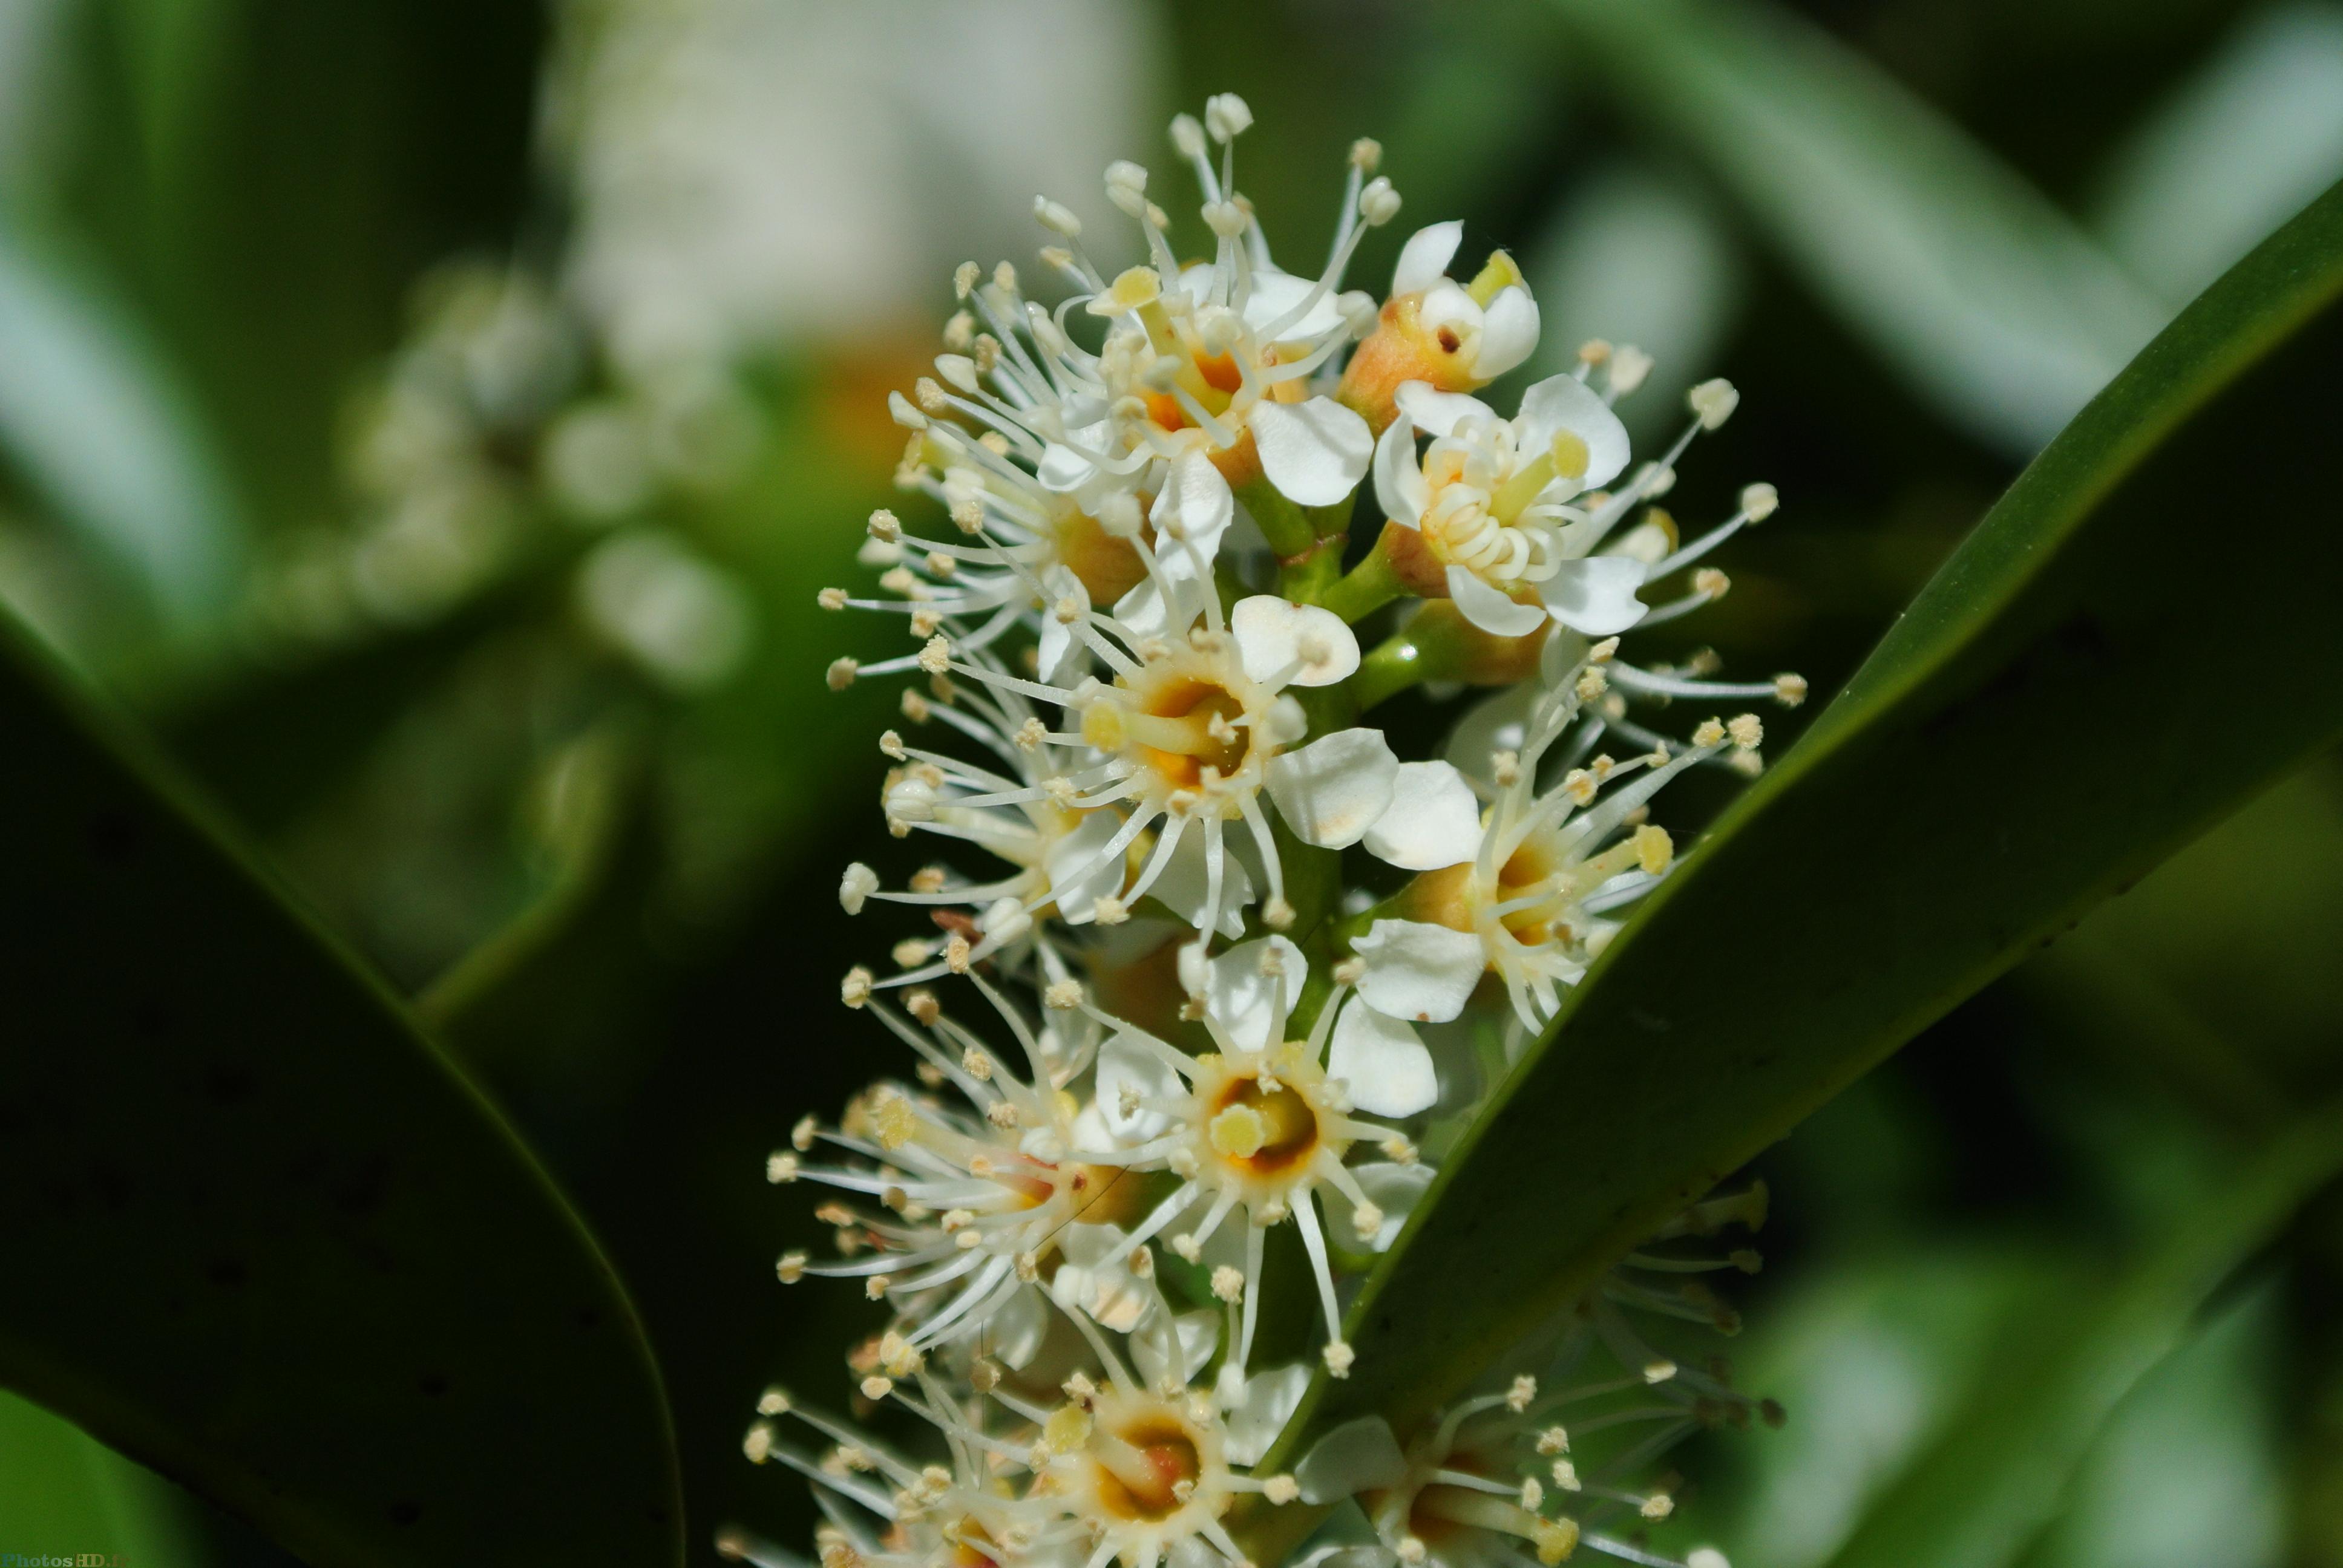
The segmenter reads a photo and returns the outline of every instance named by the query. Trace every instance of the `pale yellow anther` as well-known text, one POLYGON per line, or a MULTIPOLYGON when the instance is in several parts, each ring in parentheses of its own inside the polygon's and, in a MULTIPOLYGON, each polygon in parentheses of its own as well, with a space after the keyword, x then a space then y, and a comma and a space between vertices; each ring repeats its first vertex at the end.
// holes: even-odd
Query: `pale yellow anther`
POLYGON ((972 947, 965 936, 954 932, 947 940, 945 950, 945 961, 950 971, 956 974, 966 973, 971 961, 972 947))
POLYGON ((882 1375, 873 1374, 863 1379, 860 1384, 860 1391, 865 1398, 873 1401, 882 1400, 892 1392, 894 1386, 891 1380, 882 1375))
POLYGON ((1102 896, 1094 900, 1092 916, 1094 922, 1101 927, 1118 925, 1126 921, 1130 918, 1127 907, 1121 899, 1111 896, 1102 896))
POLYGON ((1579 1530, 1574 1521, 1564 1518, 1552 1520, 1541 1519, 1534 1531, 1533 1539, 1536 1556, 1540 1563, 1551 1568, 1570 1557, 1578 1544, 1579 1530))
POLYGON ((1777 489, 1769 483, 1758 482, 1744 487, 1739 498, 1741 508, 1752 524, 1764 521, 1778 509, 1779 498, 1777 489))
POLYGON ((1582 1483, 1576 1473, 1574 1462, 1568 1459, 1554 1459, 1550 1466, 1549 1471, 1550 1477, 1556 1487, 1566 1492, 1576 1492, 1582 1489, 1582 1483))
POLYGON ((1508 1409, 1515 1413, 1523 1413, 1536 1396, 1538 1383, 1534 1376, 1523 1374, 1514 1378, 1508 1391, 1505 1402, 1508 1409))
POLYGON ((809 1114, 800 1118, 791 1130, 790 1138, 791 1146, 799 1152, 809 1151, 819 1134, 819 1123, 813 1116, 809 1114))
POLYGON ((1785 707, 1795 708, 1802 704, 1808 695, 1808 682, 1803 676, 1794 673, 1782 673, 1774 678, 1775 699, 1785 707))
POLYGON ((1566 1429, 1558 1423, 1541 1430, 1535 1443, 1536 1452, 1547 1456, 1569 1452, 1570 1443, 1566 1429))
POLYGON ((1603 639, 1592 645, 1587 653, 1587 659, 1590 664, 1604 664, 1614 658, 1620 646, 1620 638, 1614 636, 1603 639))
POLYGON ((1727 722, 1726 729, 1735 746, 1744 751, 1755 750, 1762 742, 1764 735, 1762 720, 1755 714, 1746 713, 1735 717, 1727 722))
POLYGON ((756 1409, 761 1415, 773 1416, 786 1413, 791 1407, 790 1398, 787 1392, 776 1386, 769 1387, 761 1393, 757 1402, 756 1409))
POLYGON ((1358 1204, 1353 1210, 1351 1218, 1353 1228, 1362 1239, 1371 1241, 1375 1239, 1385 1222, 1386 1215, 1380 1207, 1371 1202, 1358 1204))
POLYGON ((1655 825, 1646 824, 1634 832, 1633 842, 1640 867, 1647 874, 1657 875, 1665 870, 1673 859, 1673 841, 1666 830, 1655 825))
POLYGON ((827 611, 841 611, 848 608, 848 595, 846 589, 832 587, 820 589, 817 595, 819 607, 827 611))
POLYGON ((1272 896, 1262 905, 1262 917, 1264 924, 1272 931, 1282 931, 1290 929, 1296 918, 1296 912, 1292 905, 1282 896, 1272 896))
POLYGON ((1727 420, 1737 406, 1739 394, 1728 380, 1718 378, 1698 384, 1687 394, 1687 402, 1704 429, 1712 431, 1719 427, 1727 420))
POLYGON ((899 1092, 884 1091, 873 1108, 880 1141, 882 1147, 890 1151, 903 1147, 916 1135, 919 1124, 918 1117, 907 1100, 899 1092))
POLYGON ((794 1153, 776 1152, 768 1156, 767 1179, 771 1184, 785 1184, 797 1181, 799 1172, 799 1161, 794 1153))
POLYGON ((1539 1480, 1534 1476, 1523 1479, 1518 1497, 1520 1506, 1527 1512, 1536 1513, 1542 1505, 1544 1498, 1544 1488, 1539 1480))
POLYGON ((1704 749, 1715 747, 1723 743, 1726 737, 1726 729, 1722 722, 1713 718, 1702 722, 1693 733, 1692 742, 1694 747, 1704 749))
POLYGON ((1117 276, 1105 292, 1090 302, 1088 308, 1091 314, 1110 317, 1129 314, 1156 303, 1161 296, 1161 277, 1152 267, 1142 265, 1128 268, 1117 276))
POLYGON ((1336 1379, 1347 1379, 1355 1362, 1355 1352, 1346 1342, 1333 1341, 1325 1345, 1322 1352, 1322 1360, 1330 1375, 1336 1379))
POLYGON ((874 977, 867 968, 855 965, 841 980, 840 999, 848 1007, 859 1009, 866 1004, 873 991, 874 977))
POLYGON ((1297 1480, 1289 1473, 1268 1477, 1262 1484, 1262 1494, 1270 1503, 1282 1506, 1295 1501, 1301 1496, 1297 1480))
POLYGON ((1214 1296, 1225 1302, 1235 1303, 1242 1301, 1246 1279, 1242 1271, 1232 1266, 1223 1264, 1213 1269, 1210 1282, 1211 1289, 1214 1296))
POLYGON ((777 1261, 777 1275, 783 1284, 794 1284, 802 1279, 809 1261, 808 1254, 801 1251, 791 1251, 782 1254, 777 1261))
POLYGON ((962 263, 954 270, 953 282, 956 297, 964 300, 970 295, 980 276, 980 270, 974 261, 967 261, 962 263))
POLYGON ((946 638, 939 636, 930 639, 918 657, 919 668, 932 675, 941 675, 949 670, 950 659, 950 648, 946 638))
POLYGON ((850 657, 834 659, 826 670, 826 682, 832 691, 841 691, 852 685, 859 672, 859 661, 850 657))
POLYGON ((1639 1508, 1640 1516, 1650 1521, 1658 1521, 1667 1519, 1674 1511, 1673 1498, 1664 1493, 1655 1493, 1644 1499, 1639 1508))
POLYGON ((1694 590, 1712 600, 1720 599, 1726 595, 1730 588, 1730 578, 1724 571, 1711 568, 1704 568, 1695 571, 1693 579, 1694 590))
POLYGON ((940 892, 948 884, 948 874, 942 866, 930 865, 915 871, 910 881, 910 890, 927 895, 940 892))
POLYGON ((742 1446, 744 1454, 751 1463, 760 1464, 767 1462, 770 1455, 774 1440, 774 1430, 767 1423, 760 1422, 752 1425, 745 1434, 742 1446))
POLYGON ((905 1010, 924 1026, 933 1028, 941 1017, 942 1010, 939 1001, 932 992, 922 989, 909 992, 904 999, 905 1010))

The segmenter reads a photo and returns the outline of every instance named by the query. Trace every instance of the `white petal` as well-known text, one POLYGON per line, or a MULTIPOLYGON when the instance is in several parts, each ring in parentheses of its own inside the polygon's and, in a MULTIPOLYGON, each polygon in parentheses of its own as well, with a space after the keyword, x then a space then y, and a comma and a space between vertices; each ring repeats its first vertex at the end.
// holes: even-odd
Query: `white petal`
POLYGON ((1324 848, 1344 848, 1358 842, 1388 808, 1399 763, 1381 731, 1358 727, 1330 735, 1272 759, 1267 769, 1267 789, 1289 826, 1306 842, 1324 848))
POLYGON ((1126 1333, 1136 1328, 1158 1298, 1130 1271, 1127 1260, 1108 1264, 1101 1261, 1123 1241, 1125 1232, 1114 1225, 1070 1222, 1057 1231, 1055 1238, 1064 1260, 1050 1282, 1051 1295, 1064 1310, 1081 1310, 1112 1331, 1126 1333))
POLYGON ((1419 229, 1406 241, 1393 271, 1391 291, 1393 297, 1422 292, 1442 278, 1461 244, 1463 228, 1463 220, 1449 220, 1419 229))
POLYGON ((1320 1504, 1338 1502, 1363 1491, 1388 1489, 1406 1476, 1407 1462, 1383 1417, 1362 1416, 1332 1430, 1317 1442, 1293 1470, 1303 1501, 1320 1504))
POLYGON ((1465 394, 1437 391, 1424 381, 1403 382, 1394 392, 1395 406, 1413 423, 1434 437, 1450 437, 1462 420, 1469 417, 1492 421, 1496 417, 1493 409, 1483 401, 1465 394))
POLYGON ((1435 869, 1474 859, 1482 839, 1481 809, 1463 774, 1448 761, 1403 762, 1397 769, 1392 804, 1363 840, 1366 849, 1392 865, 1416 870, 1435 869))
POLYGON ((1540 311, 1529 293, 1517 286, 1502 288, 1485 308, 1482 337, 1472 373, 1477 380, 1492 380, 1524 362, 1535 348, 1540 332, 1540 311))
POLYGON ((1204 990, 1206 1011, 1240 1049, 1259 1050, 1280 1042, 1271 1038, 1273 1026, 1289 1015, 1300 1000, 1309 967, 1299 948, 1286 937, 1272 936, 1235 946, 1209 962, 1204 990))
POLYGON ((1584 636, 1604 637, 1627 630, 1640 621, 1647 610, 1635 595, 1644 578, 1644 565, 1624 556, 1600 556, 1563 562, 1556 575, 1539 586, 1542 598, 1556 620, 1584 636))
POLYGON ((1415 1021, 1446 1021, 1458 1017, 1486 967, 1486 954, 1477 935, 1427 922, 1387 919, 1375 920, 1367 934, 1353 940, 1353 950, 1367 962, 1366 973, 1358 984, 1359 996, 1378 1011, 1415 1021))
POLYGON ((1039 1287, 1029 1287, 1016 1291, 990 1314, 983 1328, 986 1352, 1013 1369, 1022 1369, 1039 1351, 1056 1318, 1049 1310, 1039 1287))
MULTIPOLYGON (((1257 270, 1252 274, 1252 286, 1242 314, 1248 325, 1259 333, 1277 327, 1316 286, 1316 280, 1278 272, 1257 270)), ((1344 326, 1344 318, 1336 301, 1336 290, 1326 290, 1303 317, 1279 329, 1277 341, 1284 342, 1318 337, 1344 326)))
POLYGON ((1040 578, 1045 593, 1038 649, 1041 679, 1071 687, 1087 671, 1089 648, 1077 633, 1076 626, 1061 619, 1057 612, 1060 604, 1069 600, 1085 616, 1091 608, 1087 589, 1079 577, 1062 563, 1050 566, 1040 578))
POLYGON ((1264 474, 1279 492, 1301 506, 1329 506, 1349 497, 1367 472, 1373 450, 1373 436, 1364 418, 1351 409, 1322 396, 1294 406, 1264 401, 1254 406, 1249 416, 1264 474))
POLYGON ((1411 1026, 1355 1000, 1342 1010, 1332 1029, 1326 1070, 1330 1078, 1345 1081, 1353 1105, 1371 1114, 1393 1118, 1407 1117, 1430 1107, 1438 1099, 1438 1082, 1431 1056, 1411 1026))
POLYGON ((1465 618, 1479 628, 1500 637, 1523 637, 1544 624, 1547 616, 1537 605, 1521 603, 1492 587, 1467 568, 1451 565, 1445 571, 1451 598, 1465 618))
POLYGON ((1305 1362, 1256 1374, 1246 1382, 1242 1398, 1226 1414, 1225 1454, 1230 1462, 1250 1466, 1264 1455, 1297 1407, 1308 1382, 1312 1368, 1305 1362))
POLYGON ((1222 898, 1217 918, 1208 923, 1205 904, 1210 887, 1204 832, 1192 831, 1183 834, 1170 860, 1148 891, 1195 930, 1212 929, 1232 939, 1243 933, 1243 910, 1253 901, 1255 889, 1250 876, 1224 839, 1222 898))
POLYGON ((1419 307, 1418 321, 1426 332, 1436 333, 1441 327, 1449 327, 1476 357, 1485 320, 1483 309, 1462 286, 1444 278, 1427 290, 1419 307))
POLYGON ((1155 548, 1162 576, 1172 581, 1207 581, 1222 538, 1234 516, 1234 498, 1224 477, 1202 451, 1190 451, 1175 460, 1149 515, 1159 535, 1155 548), (1181 538, 1171 537, 1175 528, 1181 538))
POLYGON ((1329 686, 1348 678, 1359 667, 1360 656, 1355 636, 1339 616, 1321 608, 1297 605, 1274 595, 1258 595, 1238 601, 1232 610, 1230 623, 1247 677, 1280 689, 1286 685, 1329 686))
POLYGON ((1062 917, 1070 926, 1089 922, 1096 900, 1117 893, 1124 884, 1125 857, 1120 854, 1099 859, 1099 853, 1122 826, 1112 810, 1101 809, 1089 813, 1078 825, 1049 848, 1044 865, 1051 880, 1051 894, 1062 917))
POLYGON ((1060 493, 1069 493, 1078 489, 1099 471, 1089 459, 1067 447, 1053 442, 1048 444, 1037 467, 1037 477, 1045 489, 1060 493))
MULTIPOLYGON (((1534 683, 1524 682, 1475 703, 1459 720, 1443 751, 1446 759, 1468 778, 1493 784, 1493 756, 1501 749, 1519 753, 1526 741, 1530 713, 1544 695, 1534 683)), ((1554 685, 1560 677, 1549 672, 1545 683, 1554 685)), ((1558 633, 1548 637, 1549 648, 1558 633)))
POLYGON ((1387 1251, 1433 1179, 1434 1170, 1422 1162, 1406 1165, 1387 1161, 1375 1161, 1352 1167, 1350 1171, 1370 1201, 1383 1211, 1383 1222, 1373 1236, 1361 1236, 1351 1223, 1349 1205, 1330 1201, 1325 1217, 1331 1232, 1346 1251, 1387 1251))
POLYGON ((1530 457, 1544 452, 1558 431, 1568 429, 1587 447, 1589 467, 1578 483, 1587 489, 1606 484, 1624 469, 1631 457, 1629 438, 1624 425, 1600 397, 1571 375, 1558 375, 1535 383, 1523 393, 1516 423, 1521 448, 1530 457))
POLYGON ((1101 1047, 1096 1071, 1097 1105, 1111 1136, 1121 1144, 1141 1142, 1169 1127, 1169 1118, 1159 1111, 1137 1107, 1126 1113, 1124 1103, 1127 1091, 1144 1099, 1176 1099, 1184 1091, 1178 1074, 1151 1048, 1120 1032, 1101 1047))
POLYGON ((1415 426, 1403 410, 1390 424, 1377 444, 1373 462, 1373 483, 1377 502, 1389 519, 1405 528, 1417 528, 1430 495, 1422 475, 1420 459, 1415 447, 1415 426))

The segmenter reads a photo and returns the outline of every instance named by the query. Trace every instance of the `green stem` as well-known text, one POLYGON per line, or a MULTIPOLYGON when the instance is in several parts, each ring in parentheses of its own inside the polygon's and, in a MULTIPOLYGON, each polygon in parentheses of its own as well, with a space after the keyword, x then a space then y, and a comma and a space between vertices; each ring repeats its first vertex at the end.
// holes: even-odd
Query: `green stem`
POLYGON ((1359 669, 1348 683, 1360 712, 1364 712, 1399 692, 1431 677, 1423 651, 1406 630, 1398 631, 1364 657, 1359 669))
POLYGON ((1265 477, 1254 478, 1235 492, 1262 531, 1273 552, 1282 560, 1308 555, 1318 543, 1316 529, 1302 508, 1277 490, 1265 477))
POLYGON ((1315 601, 1352 624, 1403 595, 1407 590, 1379 544, 1353 571, 1328 586, 1315 601))

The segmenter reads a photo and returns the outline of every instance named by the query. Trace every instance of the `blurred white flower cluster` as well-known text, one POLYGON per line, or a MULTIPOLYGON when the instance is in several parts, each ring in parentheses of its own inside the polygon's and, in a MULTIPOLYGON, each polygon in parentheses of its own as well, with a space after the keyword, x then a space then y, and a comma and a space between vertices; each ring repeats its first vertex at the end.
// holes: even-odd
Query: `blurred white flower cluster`
MULTIPOLYGON (((1224 95, 1171 131, 1200 191, 1210 259, 1182 264, 1145 168, 1111 165, 1106 195, 1138 227, 1148 261, 1107 276, 1066 206, 1038 198, 1049 303, 1011 266, 962 266, 935 372, 892 403, 909 441, 898 477, 920 504, 872 516, 863 553, 878 591, 823 590, 822 608, 899 618, 910 640, 898 657, 832 664, 830 685, 905 677, 881 800, 890 835, 949 839, 951 854, 895 885, 857 860, 839 889, 850 917, 886 904, 924 912, 885 972, 857 967, 842 996, 910 1050, 912 1073, 869 1088, 835 1126, 804 1120, 768 1175, 826 1187, 838 1256, 784 1255, 779 1275, 855 1278, 892 1319, 849 1356, 865 1405, 897 1404, 933 1432, 924 1456, 768 1393, 748 1454, 800 1469, 819 1489, 823 1564, 1242 1564, 1254 1509, 1327 1508, 1307 1551, 1411 1563, 1558 1563, 1583 1544, 1641 1563, 1676 1563, 1643 1543, 1669 1495, 1637 1480, 1677 1438, 1760 1407, 1652 1348, 1630 1312, 1730 1329, 1730 1312, 1685 1275, 1755 1265, 1746 1250, 1638 1253, 1540 1342, 1490 1367, 1499 1387, 1413 1432, 1375 1420, 1335 1429, 1289 1474, 1264 1467, 1312 1378, 1352 1375, 1343 1299, 1397 1237, 1478 1101, 1675 857, 1650 807, 1667 781, 1708 762, 1755 771, 1760 720, 1715 712, 1675 739, 1636 717, 1635 705, 1804 698, 1795 676, 1737 685, 1633 658, 1622 640, 1724 594, 1708 553, 1775 508, 1767 485, 1694 538, 1657 506, 1688 446, 1734 412, 1730 385, 1695 387, 1681 437, 1639 465, 1612 407, 1649 368, 1636 350, 1594 342, 1503 414, 1474 395, 1531 356, 1539 308, 1503 252, 1457 280, 1462 225, 1438 223, 1408 239, 1386 295, 1345 288, 1353 252, 1401 208, 1371 141, 1355 145, 1330 258, 1314 275, 1281 267, 1234 175, 1248 106, 1224 95), (1433 755, 1403 757, 1375 710, 1406 690, 1446 698, 1476 687, 1433 755), (1573 1439, 1614 1429, 1638 1434, 1582 1474, 1573 1439), (1353 548, 1371 497, 1381 531, 1353 548)), ((1706 1204, 1678 1224, 1686 1238, 1762 1219, 1762 1191, 1706 1204)), ((796 1561, 742 1534, 725 1537, 736 1556, 796 1561)))

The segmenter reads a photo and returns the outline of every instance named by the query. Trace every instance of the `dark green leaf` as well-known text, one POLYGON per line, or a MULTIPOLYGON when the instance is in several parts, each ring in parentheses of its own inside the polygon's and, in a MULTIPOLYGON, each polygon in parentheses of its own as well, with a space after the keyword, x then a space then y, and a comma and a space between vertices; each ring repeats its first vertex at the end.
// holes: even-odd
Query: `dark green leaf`
POLYGON ((1592 1288, 1618 1256, 1930 1021, 2343 729, 2343 628, 2330 600, 2343 570, 2343 528, 2298 498, 2323 493, 2343 335, 2343 187, 2338 187, 2256 251, 2178 318, 2030 467, 1911 607, 1813 731, 1735 806, 1599 963, 1459 1148, 1349 1315, 1356 1372, 1315 1390, 1291 1439, 1369 1409, 1405 1418, 1452 1396, 1501 1345, 1592 1288), (2209 487, 2226 517, 2253 519, 2251 555, 2207 526, 2209 487))
POLYGON ((96 712, 11 624, 0 628, 0 818, 7 833, 0 995, 9 1045, 0 1055, 0 1225, 16 1284, 0 1303, 0 1378, 112 1444, 239 1512, 319 1568, 470 1563, 635 1565, 681 1561, 682 1525, 672 1442, 657 1372, 628 1299, 582 1226, 489 1105, 417 1030, 386 989, 289 905, 137 740, 96 712))

